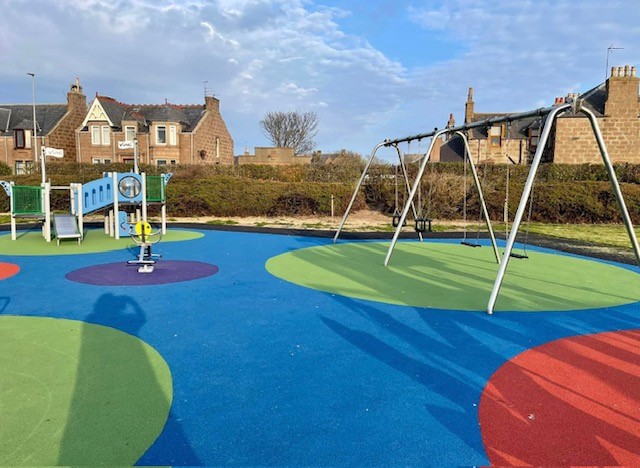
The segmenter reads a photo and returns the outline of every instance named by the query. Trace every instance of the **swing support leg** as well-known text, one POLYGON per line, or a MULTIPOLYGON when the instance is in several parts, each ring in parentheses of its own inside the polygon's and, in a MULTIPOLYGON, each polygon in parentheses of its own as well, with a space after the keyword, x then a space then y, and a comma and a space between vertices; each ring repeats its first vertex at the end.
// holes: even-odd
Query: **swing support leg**
POLYGON ((548 116, 535 154, 518 209, 513 222, 512 229, 508 240, 503 259, 498 272, 487 308, 487 313, 492 314, 514 244, 518 229, 522 219, 533 184, 552 125, 557 115, 575 106, 575 110, 586 114, 589 119, 615 196, 636 257, 636 261, 640 266, 640 250, 630 217, 603 139, 596 117, 589 109, 582 107, 580 101, 559 106, 551 111, 548 116))
POLYGON ((518 231, 520 225, 527 206, 527 202, 530 195, 533 184, 553 123, 557 114, 570 108, 571 104, 566 104, 553 109, 548 116, 534 156, 519 205, 512 223, 511 230, 494 284, 487 307, 487 314, 493 314, 496 301, 502 284, 515 242, 518 231))
POLYGON ((497 263, 500 264, 500 258, 495 237, 484 198, 475 166, 471 157, 470 158, 471 153, 467 138, 465 134, 459 131, 455 131, 456 134, 462 137, 465 147, 465 157, 469 162, 475 186, 478 193, 482 211, 488 231, 489 232, 495 258, 497 263))
POLYGON ((339 236, 344 226, 361 187, 372 163, 379 148, 385 145, 387 141, 383 141, 375 146, 367 162, 355 189, 351 199, 341 221, 339 226, 333 239, 333 243, 336 243, 339 236))

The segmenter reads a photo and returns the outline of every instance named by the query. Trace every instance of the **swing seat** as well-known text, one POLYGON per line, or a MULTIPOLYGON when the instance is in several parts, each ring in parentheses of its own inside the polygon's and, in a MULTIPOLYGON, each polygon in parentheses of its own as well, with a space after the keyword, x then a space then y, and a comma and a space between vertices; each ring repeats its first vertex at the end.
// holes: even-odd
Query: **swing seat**
MULTIPOLYGON (((401 217, 401 215, 397 212, 393 214, 392 219, 392 226, 394 227, 398 227, 401 217)), ((402 226, 406 226, 407 225, 406 218, 402 226)))
POLYGON ((462 242, 461 240, 461 245, 462 245, 470 247, 482 247, 482 245, 478 243, 468 242, 470 241, 463 240, 462 242))
POLYGON ((522 259, 527 259, 529 258, 528 255, 524 254, 520 254, 511 252, 510 255, 511 258, 522 259))
POLYGON ((416 218, 415 221, 415 231, 419 233, 432 232, 432 228, 431 224, 432 220, 431 218, 416 218))

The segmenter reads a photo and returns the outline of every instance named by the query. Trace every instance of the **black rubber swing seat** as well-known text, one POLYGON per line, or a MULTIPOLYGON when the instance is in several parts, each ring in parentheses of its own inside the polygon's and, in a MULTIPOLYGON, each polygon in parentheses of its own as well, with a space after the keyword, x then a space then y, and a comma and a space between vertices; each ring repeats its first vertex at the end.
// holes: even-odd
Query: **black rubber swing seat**
MULTIPOLYGON (((396 213, 392 216, 392 226, 394 227, 398 227, 399 223, 400 223, 401 215, 396 213)), ((405 220, 402 226, 406 226, 407 223, 405 218, 405 220)))
POLYGON ((432 220, 431 218, 418 218, 416 219, 415 220, 415 231, 419 233, 432 232, 432 228, 431 224, 432 220))
POLYGON ((482 247, 482 245, 478 243, 474 243, 466 241, 461 241, 461 245, 464 245, 470 247, 482 247))

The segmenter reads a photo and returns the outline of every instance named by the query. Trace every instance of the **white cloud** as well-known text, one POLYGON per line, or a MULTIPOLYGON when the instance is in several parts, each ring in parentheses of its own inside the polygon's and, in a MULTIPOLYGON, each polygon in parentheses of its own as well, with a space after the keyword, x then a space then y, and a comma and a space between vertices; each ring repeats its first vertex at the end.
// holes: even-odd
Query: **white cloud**
POLYGON ((324 0, 0 0, 0 102, 29 101, 31 91, 23 73, 37 72, 39 97, 59 103, 68 83, 79 76, 89 97, 97 91, 127 102, 162 102, 166 96, 173 102, 202 102, 202 81, 221 98, 221 110, 239 147, 267 144, 257 125, 265 111, 286 109, 313 110, 320 115, 320 148, 329 151, 343 147, 366 153, 380 140, 414 134, 444 124, 452 111, 460 122, 469 85, 474 87, 478 111, 516 111, 536 107, 566 92, 585 90, 604 80, 606 49, 612 42, 625 49, 610 53, 612 65, 640 64, 635 44, 640 42, 640 9, 629 8, 627 1, 559 0, 470 2, 466 0, 426 0, 411 8, 409 0, 399 0, 385 7, 383 2, 362 3, 358 9, 380 8, 375 29, 361 26, 362 12, 322 5, 324 0), (393 50, 384 50, 383 34, 403 35, 411 29, 419 29, 440 48, 451 47, 449 56, 433 48, 431 43, 406 41, 393 50), (395 15, 401 23, 385 29, 387 18, 395 15), (9 95, 22 88, 25 96, 9 95), (415 60, 402 62, 410 54, 415 60))

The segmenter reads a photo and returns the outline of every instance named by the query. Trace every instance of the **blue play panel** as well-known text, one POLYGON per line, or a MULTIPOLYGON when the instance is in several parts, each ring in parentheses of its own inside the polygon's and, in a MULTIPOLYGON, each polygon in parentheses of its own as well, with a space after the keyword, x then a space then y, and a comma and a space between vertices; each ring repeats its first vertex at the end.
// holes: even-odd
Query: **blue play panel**
MULTIPOLYGON (((125 264, 133 255, 127 250, 60 256, 3 256, 0 261, 20 266, 17 273, 0 281, 0 315, 60 318, 103 325, 137 337, 164 358, 171 374, 173 393, 166 422, 156 439, 140 454, 137 465, 485 465, 492 463, 479 416, 479 405, 492 375, 513 358, 544 344, 568 337, 640 329, 640 306, 639 302, 595 309, 536 312, 499 312, 491 316, 481 312, 412 306, 349 297, 295 284, 270 274, 264 265, 273 257, 301 249, 329 245, 332 240, 323 238, 205 230, 202 237, 184 242, 159 242, 154 251, 162 254, 162 262, 180 262, 190 273, 201 267, 204 272, 157 284, 96 284, 104 271, 119 275, 110 265, 125 264), (75 281, 72 274, 86 271, 88 280, 75 281)), ((524 409, 526 422, 534 421, 535 409, 524 409)), ((614 264, 638 274, 639 268, 614 264)), ((2 412, 2 379, 0 375, 0 416, 2 412)), ((523 459, 502 458, 503 464, 523 459)), ((624 459, 611 455, 611 464, 624 459)))

